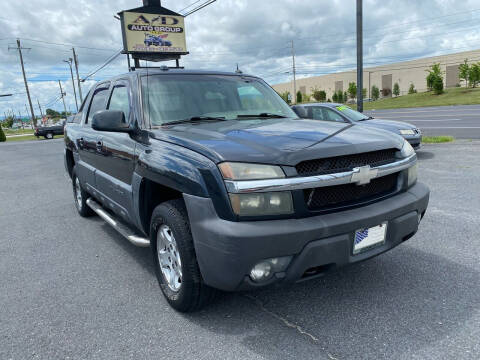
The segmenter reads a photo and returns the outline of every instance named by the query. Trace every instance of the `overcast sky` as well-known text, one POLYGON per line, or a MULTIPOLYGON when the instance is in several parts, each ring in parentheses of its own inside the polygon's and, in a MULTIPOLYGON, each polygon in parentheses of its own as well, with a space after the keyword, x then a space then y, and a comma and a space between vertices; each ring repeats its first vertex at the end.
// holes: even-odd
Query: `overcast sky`
MULTIPOLYGON (((238 63, 242 71, 261 76, 271 84, 291 80, 291 40, 294 40, 299 77, 316 75, 351 69, 355 66, 355 0, 218 0, 213 4, 186 18, 187 47, 191 53, 180 61, 185 67, 233 71, 238 63)), ((15 44, 15 39, 20 37, 23 47, 31 49, 23 51, 32 99, 38 114, 37 99, 42 106, 63 110, 62 101, 55 101, 59 98, 58 79, 62 80, 66 93, 67 110, 74 110, 75 106, 68 65, 62 61, 72 56, 70 47, 75 46, 79 57, 81 77, 87 75, 122 47, 120 23, 112 16, 122 10, 141 6, 141 0, 82 0, 72 1, 50 0, 33 0, 29 1, 3 1, 0 8, 0 93, 25 92, 17 51, 7 49, 15 44)), ((396 62, 420 57, 480 49, 480 0, 364 0, 364 66, 396 62)), ((122 55, 94 76, 93 80, 83 84, 84 95, 96 81, 127 71, 126 57, 122 55)), ((25 114, 26 94, 19 94, 12 97, 0 97, 0 118, 8 108, 25 114)), ((183 9, 196 0, 163 0, 162 5, 175 11, 183 9)))

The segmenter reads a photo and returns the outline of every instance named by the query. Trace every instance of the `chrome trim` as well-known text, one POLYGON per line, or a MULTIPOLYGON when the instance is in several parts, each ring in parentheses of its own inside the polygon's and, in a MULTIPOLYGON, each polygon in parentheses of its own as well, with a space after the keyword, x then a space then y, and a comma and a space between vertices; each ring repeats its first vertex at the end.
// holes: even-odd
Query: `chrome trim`
POLYGON ((116 220, 115 218, 102 208, 103 207, 91 198, 86 200, 87 205, 105 221, 110 225, 122 235, 129 241, 133 244, 140 247, 148 247, 150 244, 150 240, 146 238, 137 235, 126 225, 116 220))
MULTIPOLYGON (((228 193, 243 193, 260 192, 281 191, 298 190, 312 188, 332 186, 353 183, 360 183, 355 174, 360 173, 361 169, 365 169, 365 167, 356 167, 352 171, 323 175, 319 175, 307 177, 300 177, 258 180, 234 181, 228 180, 224 180, 228 193)), ((371 168, 369 170, 372 174, 370 177, 371 179, 385 176, 408 168, 416 163, 417 159, 416 153, 408 157, 393 163, 371 168)))

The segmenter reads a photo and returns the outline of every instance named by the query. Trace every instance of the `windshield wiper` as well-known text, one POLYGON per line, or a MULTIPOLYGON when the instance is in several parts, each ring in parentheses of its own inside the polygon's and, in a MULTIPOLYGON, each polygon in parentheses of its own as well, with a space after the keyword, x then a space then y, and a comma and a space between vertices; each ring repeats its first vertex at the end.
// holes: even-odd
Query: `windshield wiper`
POLYGON ((167 122, 162 124, 162 126, 167 125, 173 125, 178 124, 191 122, 208 121, 226 121, 225 117, 220 117, 202 116, 196 116, 185 119, 167 122))
POLYGON ((286 118, 288 117, 279 114, 269 113, 268 113, 264 112, 266 113, 254 114, 243 114, 237 115, 237 118, 286 118))

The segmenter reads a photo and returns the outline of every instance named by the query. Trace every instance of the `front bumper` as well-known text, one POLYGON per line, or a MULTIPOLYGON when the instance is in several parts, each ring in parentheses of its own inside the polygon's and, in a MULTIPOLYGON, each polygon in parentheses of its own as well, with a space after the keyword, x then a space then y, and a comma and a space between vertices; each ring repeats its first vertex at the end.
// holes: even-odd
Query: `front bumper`
POLYGON ((205 283, 213 287, 228 291, 249 289, 277 282, 294 282, 322 275, 327 270, 364 260, 391 249, 412 236, 418 230, 418 216, 425 213, 429 199, 429 189, 421 183, 417 183, 407 191, 371 205, 345 211, 306 218, 262 221, 234 222, 223 220, 218 217, 210 199, 188 195, 184 195, 190 221, 198 263, 205 283), (352 250, 354 232, 359 229, 378 225, 388 220, 388 225, 385 243, 377 247, 360 254, 354 255, 352 250), (260 285, 251 281, 248 275, 252 267, 263 259, 292 255, 293 259, 285 272, 276 274, 268 281, 260 285))

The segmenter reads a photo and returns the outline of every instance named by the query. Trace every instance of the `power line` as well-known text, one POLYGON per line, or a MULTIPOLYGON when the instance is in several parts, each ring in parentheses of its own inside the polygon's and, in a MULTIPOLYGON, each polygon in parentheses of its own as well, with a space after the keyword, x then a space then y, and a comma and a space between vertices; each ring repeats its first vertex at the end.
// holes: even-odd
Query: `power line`
POLYGON ((124 50, 120 49, 122 50, 118 50, 118 52, 113 55, 106 60, 104 64, 103 64, 98 68, 92 72, 90 73, 82 79, 79 81, 83 82, 87 79, 92 76, 99 71, 105 67, 118 57, 122 52, 124 50))

